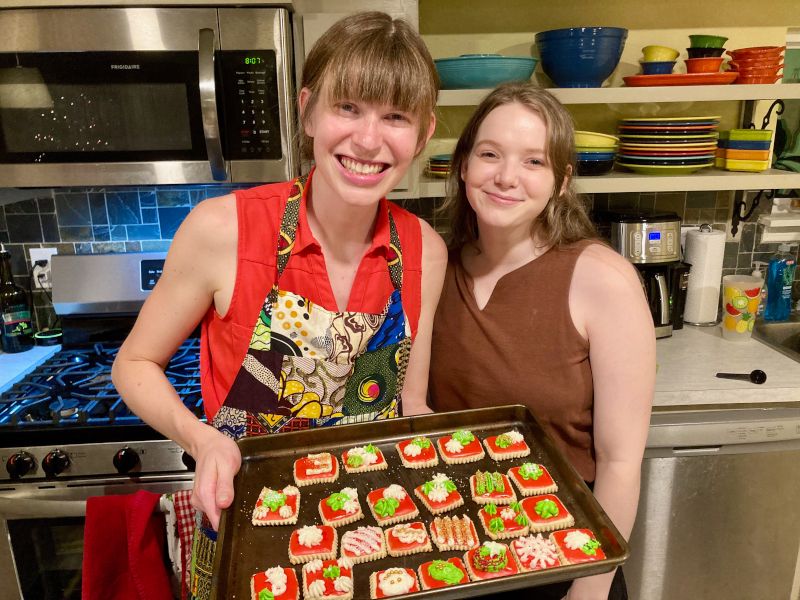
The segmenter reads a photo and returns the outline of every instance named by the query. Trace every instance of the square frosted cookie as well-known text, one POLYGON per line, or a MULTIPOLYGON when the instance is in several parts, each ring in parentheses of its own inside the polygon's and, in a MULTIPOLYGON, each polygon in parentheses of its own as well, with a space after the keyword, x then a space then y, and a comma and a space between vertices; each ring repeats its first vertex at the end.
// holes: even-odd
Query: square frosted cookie
POLYGON ((522 537, 513 540, 510 544, 510 548, 513 556, 516 561, 520 571, 527 572, 536 571, 554 567, 562 565, 561 564, 556 545, 551 539, 543 537, 541 533, 522 537))
POLYGON ((509 504, 516 501, 516 495, 508 479, 504 474, 498 472, 478 471, 470 477, 470 486, 473 500, 479 504, 485 504, 489 503, 500 504, 509 504))
POLYGON ((486 541, 480 547, 467 551, 464 556, 464 563, 472 580, 482 580, 496 578, 515 574, 519 572, 516 564, 511 556, 507 545, 499 542, 491 541, 486 541))
POLYGON ((402 463, 406 468, 417 469, 431 467, 438 465, 439 461, 434 445, 427 437, 422 436, 418 436, 411 439, 399 442, 395 446, 402 463))
POLYGON ((496 436, 487 437, 484 441, 487 451, 493 460, 500 461, 524 457, 530 455, 530 448, 525 441, 523 435, 516 430, 512 430, 496 436))
POLYGON ((262 572, 257 573, 251 576, 251 600, 262 600, 262 598, 268 598, 276 600, 298 600, 299 596, 299 583, 293 568, 274 567, 262 572))
POLYGON ((550 538, 556 546, 562 564, 576 564, 601 560, 605 560, 606 556, 599 541, 595 537, 592 531, 588 529, 568 529, 557 531, 550 534, 550 538))
POLYGON ((388 465, 380 449, 371 444, 366 444, 368 445, 351 448, 342 454, 342 462, 347 473, 357 473, 387 469, 388 465))
POLYGON ((391 567, 391 568, 372 573, 370 577, 370 597, 373 599, 378 599, 414 593, 420 591, 419 585, 414 570, 400 567, 391 567))
POLYGON ((261 491, 252 513, 251 521, 255 526, 295 524, 297 522, 300 498, 300 494, 297 487, 289 485, 280 490, 274 490, 265 486, 261 491))
POLYGON ((465 565, 461 559, 457 557, 453 557, 446 560, 435 560, 424 563, 418 568, 418 576, 423 590, 443 588, 469 582, 469 578, 467 574, 465 565))
POLYGON ((447 475, 440 473, 436 473, 432 479, 415 488, 415 494, 432 514, 439 514, 451 510, 464 504, 463 498, 452 481, 447 475))
POLYGON ((525 535, 529 532, 528 519, 523 511, 519 502, 513 502, 507 506, 502 505, 498 506, 492 503, 486 504, 480 509, 478 514, 487 535, 494 540, 511 538, 525 535))
POLYGON ((449 464, 456 464, 474 462, 480 460, 485 457, 485 452, 480 442, 470 430, 457 430, 450 435, 437 439, 438 448, 443 460, 449 464))
POLYGON ((522 496, 527 496, 554 493, 559 490, 557 485, 548 471, 543 465, 532 462, 526 462, 519 466, 509 469, 508 474, 509 479, 513 482, 519 490, 522 496))
POLYGON ((294 462, 293 472, 296 485, 300 487, 317 483, 334 482, 338 478, 339 472, 338 461, 331 453, 323 452, 324 453, 311 454, 299 459, 294 462))
POLYGON ((303 600, 352 600, 354 587, 352 564, 346 559, 331 559, 325 560, 315 559, 304 565, 302 570, 303 586, 303 600))
POLYGON ((305 563, 315 559, 325 560, 336 558, 337 541, 338 537, 335 529, 327 525, 312 525, 302 527, 293 531, 290 537, 289 546, 289 559, 292 564, 305 563))
POLYGON ((419 512, 412 499, 402 486, 396 484, 392 484, 387 487, 374 490, 368 493, 367 502, 374 517, 378 524, 382 526, 409 520, 418 516, 419 512))
POLYGON ((521 503, 524 511, 529 520, 530 529, 531 533, 552 531, 558 529, 570 527, 574 524, 574 518, 566 508, 558 497, 552 494, 544 494, 523 499, 521 503))
POLYGON ((360 520, 364 516, 362 510, 358 497, 356 488, 347 487, 338 492, 333 493, 319 502, 319 513, 324 524, 337 527, 360 520))
POLYGON ((383 558, 386 556, 386 549, 383 531, 380 527, 372 526, 361 526, 354 530, 343 532, 341 540, 341 557, 348 559, 354 564, 366 562, 383 558))
POLYGON ((416 521, 409 523, 401 523, 389 528, 385 531, 385 536, 388 554, 393 557, 398 557, 423 552, 427 552, 432 550, 431 542, 423 522, 416 521))
POLYGON ((476 529, 474 523, 466 514, 461 517, 455 516, 435 517, 430 525, 430 536, 439 551, 442 552, 453 550, 467 550, 477 547, 479 543, 476 529))

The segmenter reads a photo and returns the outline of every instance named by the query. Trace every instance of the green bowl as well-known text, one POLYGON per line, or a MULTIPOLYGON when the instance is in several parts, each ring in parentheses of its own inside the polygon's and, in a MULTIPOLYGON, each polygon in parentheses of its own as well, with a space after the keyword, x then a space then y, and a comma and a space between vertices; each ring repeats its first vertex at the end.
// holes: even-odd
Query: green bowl
POLYGON ((721 36, 707 35, 696 34, 688 36, 691 42, 691 47, 696 48, 722 48, 729 38, 721 36))

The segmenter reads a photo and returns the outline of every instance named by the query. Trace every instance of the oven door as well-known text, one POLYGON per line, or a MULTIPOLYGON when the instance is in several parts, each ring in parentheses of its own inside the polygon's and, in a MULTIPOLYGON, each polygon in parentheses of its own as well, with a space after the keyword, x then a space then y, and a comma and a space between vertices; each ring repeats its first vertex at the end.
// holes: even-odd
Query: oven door
POLYGON ((81 600, 84 520, 87 500, 90 496, 125 494, 131 494, 142 489, 161 494, 192 488, 193 473, 144 477, 135 481, 125 478, 79 481, 42 486, 20 487, 10 491, 0 490, 0 598, 7 600, 35 599, 40 600, 81 600))

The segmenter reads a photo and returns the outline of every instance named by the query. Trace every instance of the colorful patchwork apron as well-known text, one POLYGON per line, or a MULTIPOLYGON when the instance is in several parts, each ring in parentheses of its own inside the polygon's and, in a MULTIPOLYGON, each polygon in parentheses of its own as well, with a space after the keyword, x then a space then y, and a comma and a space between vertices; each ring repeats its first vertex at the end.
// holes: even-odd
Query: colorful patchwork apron
MULTIPOLYGON (((386 260, 394 290, 381 314, 329 311, 300 296, 279 288, 280 278, 291 256, 306 179, 301 176, 291 189, 282 218, 277 247, 277 273, 274 284, 258 314, 247 353, 223 405, 214 417, 212 425, 235 440, 243 437, 396 417, 401 414, 401 393, 411 347, 411 332, 401 302, 403 271, 401 245, 393 218, 389 212, 391 254, 386 260)), ((190 584, 190 598, 204 599, 211 595, 211 575, 216 535, 204 517, 194 535, 190 584)))

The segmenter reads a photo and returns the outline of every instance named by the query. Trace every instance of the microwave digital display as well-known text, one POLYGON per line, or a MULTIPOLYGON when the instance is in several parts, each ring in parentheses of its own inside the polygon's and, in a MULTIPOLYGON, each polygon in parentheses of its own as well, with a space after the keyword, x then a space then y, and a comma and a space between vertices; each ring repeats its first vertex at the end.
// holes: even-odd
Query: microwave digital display
POLYGON ((661 238, 661 232, 655 231, 657 232, 649 232, 648 235, 648 240, 651 241, 659 241, 661 238))

